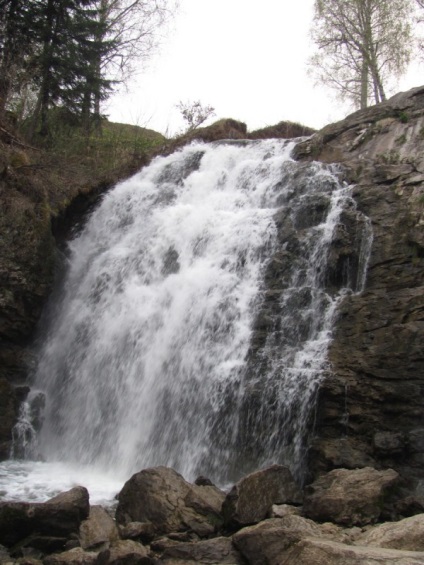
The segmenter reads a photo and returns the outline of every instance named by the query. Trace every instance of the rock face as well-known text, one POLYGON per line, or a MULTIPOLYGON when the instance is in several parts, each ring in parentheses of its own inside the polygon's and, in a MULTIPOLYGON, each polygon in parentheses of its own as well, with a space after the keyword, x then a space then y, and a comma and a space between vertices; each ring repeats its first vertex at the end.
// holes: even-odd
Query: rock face
MULTIPOLYGON (((424 475, 424 311, 424 87, 397 95, 380 105, 355 113, 339 123, 330 125, 297 147, 297 158, 341 163, 347 180, 355 184, 354 196, 358 206, 371 220, 373 239, 365 292, 346 297, 340 308, 337 326, 330 352, 332 371, 321 388, 317 413, 316 438, 310 459, 313 474, 336 467, 356 468, 368 465, 394 468, 404 476, 415 477, 417 486, 424 475)), ((411 504, 417 509, 424 508, 424 499, 418 490, 411 504)))

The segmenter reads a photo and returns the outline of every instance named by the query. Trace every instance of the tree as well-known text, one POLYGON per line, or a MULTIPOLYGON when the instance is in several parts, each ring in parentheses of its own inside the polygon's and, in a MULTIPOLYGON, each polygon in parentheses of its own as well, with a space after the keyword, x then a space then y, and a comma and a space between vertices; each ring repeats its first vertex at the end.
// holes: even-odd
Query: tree
MULTIPOLYGON (((108 48, 100 52, 95 65, 94 74, 98 77, 105 75, 110 76, 115 83, 124 82, 134 71, 137 64, 151 56, 159 44, 160 38, 160 31, 163 27, 173 16, 178 6, 178 0, 95 0, 95 5, 98 11, 100 25, 97 39, 99 43, 107 44, 108 48)), ((95 114, 100 115, 100 99, 96 96, 95 103, 95 114)))
POLYGON ((20 89, 26 81, 27 77, 26 73, 29 56, 33 51, 35 38, 31 25, 31 19, 34 8, 34 0, 0 0, 0 117, 3 115, 12 94, 20 89))
POLYGON ((311 59, 312 72, 318 81, 335 89, 342 99, 350 99, 356 107, 365 108, 372 101, 378 103, 386 99, 387 82, 392 78, 399 78, 405 71, 410 60, 412 0, 315 0, 314 26, 312 37, 319 50, 311 59))
POLYGON ((93 120, 100 122, 100 103, 110 95, 114 84, 125 79, 140 58, 146 58, 158 44, 160 28, 172 14, 178 0, 0 0, 0 117, 16 92, 19 77, 25 77, 26 92, 38 93, 32 123, 32 133, 37 128, 42 137, 48 135, 48 114, 54 106, 65 106, 70 116, 78 116, 87 132, 93 120))
POLYGON ((215 109, 210 106, 203 106, 199 100, 194 102, 185 102, 180 101, 176 106, 180 111, 184 120, 187 124, 186 132, 192 131, 198 127, 203 123, 210 117, 215 116, 215 109))

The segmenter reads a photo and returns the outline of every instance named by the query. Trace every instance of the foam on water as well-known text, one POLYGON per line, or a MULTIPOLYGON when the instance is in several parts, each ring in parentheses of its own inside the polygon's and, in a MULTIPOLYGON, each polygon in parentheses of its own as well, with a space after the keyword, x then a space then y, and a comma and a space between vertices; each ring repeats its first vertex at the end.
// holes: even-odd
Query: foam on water
POLYGON ((79 485, 85 486, 89 492, 91 504, 101 504, 107 506, 113 504, 115 495, 120 491, 125 481, 129 477, 120 478, 115 475, 89 467, 79 466, 63 462, 16 461, 11 460, 0 463, 0 500, 39 502, 44 502, 60 493, 79 485))

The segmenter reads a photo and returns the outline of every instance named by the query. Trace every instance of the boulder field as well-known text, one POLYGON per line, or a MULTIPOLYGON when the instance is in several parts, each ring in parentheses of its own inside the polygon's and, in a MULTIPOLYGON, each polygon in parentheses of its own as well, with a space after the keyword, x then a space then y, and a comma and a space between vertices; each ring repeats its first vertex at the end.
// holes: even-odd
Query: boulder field
POLYGON ((0 563, 28 565, 195 565, 355 565, 360 564, 413 565, 424 564, 424 513, 404 518, 395 505, 401 479, 393 469, 379 471, 369 467, 355 470, 337 469, 323 475, 301 492, 286 467, 274 465, 243 477, 227 494, 202 477, 190 485, 180 474, 167 467, 149 468, 134 474, 125 484, 117 497, 117 506, 108 508, 89 504, 89 496, 85 487, 76 487, 44 503, 0 502, 0 563), (396 519, 389 522, 381 522, 389 517, 396 519))

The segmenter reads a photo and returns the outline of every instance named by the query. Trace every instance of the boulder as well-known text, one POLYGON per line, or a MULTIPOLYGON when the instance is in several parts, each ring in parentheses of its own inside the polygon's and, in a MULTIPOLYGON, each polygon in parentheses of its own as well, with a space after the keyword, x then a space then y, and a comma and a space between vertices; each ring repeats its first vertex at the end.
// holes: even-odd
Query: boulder
POLYGON ((287 503, 302 504, 302 495, 292 476, 290 471, 287 467, 280 465, 274 465, 268 468, 250 474, 241 479, 231 490, 227 495, 222 507, 225 524, 230 527, 235 527, 257 523, 266 517, 273 504, 283 504, 287 503))
POLYGON ((79 538, 81 547, 85 550, 97 550, 97 551, 109 548, 111 543, 119 539, 118 531, 115 523, 113 519, 103 507, 95 505, 91 507, 88 518, 81 523, 79 531, 79 538))
POLYGON ((336 469, 322 476, 305 490, 305 497, 303 510, 306 517, 319 521, 329 521, 348 526, 359 525, 365 525, 376 521, 381 513, 386 492, 389 488, 396 484, 399 475, 393 470, 378 471, 369 467, 365 468, 356 470, 336 469))
POLYGON ((144 470, 133 475, 125 484, 118 496, 119 503, 116 512, 116 519, 119 524, 126 525, 132 522, 145 522, 153 524, 154 529, 157 534, 191 530, 202 536, 210 536, 223 521, 219 510, 226 495, 213 486, 204 486, 190 485, 179 473, 163 466, 144 470))
POLYGON ((142 544, 129 540, 118 540, 110 548, 109 558, 107 562, 108 565, 149 565, 153 562, 148 555, 148 551, 142 544))
POLYGON ((257 565, 276 565, 281 563, 283 555, 295 544, 304 537, 317 536, 322 536, 320 526, 311 521, 301 517, 293 515, 289 515, 284 518, 277 518, 265 520, 256 525, 243 528, 233 535, 233 542, 235 546, 241 553, 246 558, 247 562, 257 565))
POLYGON ((78 532, 81 522, 89 516, 89 497, 87 489, 83 487, 75 487, 69 491, 60 494, 44 503, 6 502, 0 502, 0 541, 9 548, 32 534, 36 533, 38 537, 43 536, 50 538, 55 537, 65 539, 71 534, 78 532))
POLYGON ((394 549, 424 552, 424 514, 420 514, 397 522, 390 522, 379 525, 372 528, 358 536, 355 543, 359 545, 388 548, 394 549))
POLYGON ((216 564, 241 565, 243 562, 241 556, 232 544, 231 539, 224 537, 218 537, 213 539, 190 543, 180 543, 166 549, 161 557, 165 563, 173 563, 173 559, 184 562, 193 562, 199 564, 216 564))
POLYGON ((155 534, 155 530, 153 524, 146 522, 129 522, 128 524, 119 526, 119 533, 121 538, 124 539, 140 540, 140 541, 148 543, 154 538, 155 534))
POLYGON ((106 565, 109 561, 109 552, 108 550, 101 552, 87 552, 80 548, 75 548, 61 553, 50 555, 43 560, 43 565, 106 565))
POLYGON ((269 562, 269 565, 285 563, 284 565, 424 565, 424 553, 420 552, 401 551, 381 548, 352 546, 328 540, 312 538, 307 538, 302 540, 288 551, 284 557, 284 561, 277 561, 269 562))
POLYGON ((296 515, 300 516, 301 512, 300 508, 292 505, 284 504, 273 504, 268 516, 270 518, 282 518, 288 515, 296 515))

